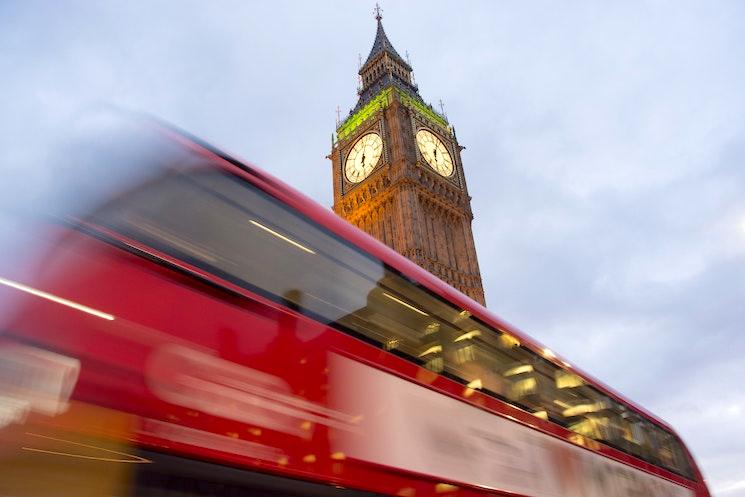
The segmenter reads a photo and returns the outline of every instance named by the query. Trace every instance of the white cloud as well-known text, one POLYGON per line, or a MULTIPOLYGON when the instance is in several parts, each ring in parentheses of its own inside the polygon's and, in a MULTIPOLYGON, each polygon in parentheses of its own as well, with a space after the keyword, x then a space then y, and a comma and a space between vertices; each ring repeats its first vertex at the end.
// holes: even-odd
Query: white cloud
POLYGON ((729 494, 736 491, 745 491, 745 478, 737 481, 731 482, 727 482, 715 487, 714 491, 716 495, 720 495, 729 494))

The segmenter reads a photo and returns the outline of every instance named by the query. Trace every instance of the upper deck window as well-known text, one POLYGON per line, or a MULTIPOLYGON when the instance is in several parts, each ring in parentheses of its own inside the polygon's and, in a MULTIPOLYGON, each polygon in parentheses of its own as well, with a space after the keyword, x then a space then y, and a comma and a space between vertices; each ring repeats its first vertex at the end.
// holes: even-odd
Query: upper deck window
POLYGON ((283 303, 292 308, 465 385, 464 396, 478 389, 551 421, 691 478, 691 469, 676 438, 584 382, 581 378, 522 346, 514 336, 488 327, 455 307, 246 182, 230 174, 210 169, 191 173, 172 172, 117 199, 100 209, 92 220, 225 279, 283 303))

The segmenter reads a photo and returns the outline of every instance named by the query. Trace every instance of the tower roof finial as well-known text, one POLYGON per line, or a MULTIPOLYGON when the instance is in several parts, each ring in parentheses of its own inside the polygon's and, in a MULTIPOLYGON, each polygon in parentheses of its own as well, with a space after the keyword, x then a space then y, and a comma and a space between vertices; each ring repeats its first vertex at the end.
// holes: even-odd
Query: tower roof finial
POLYGON ((373 46, 369 55, 362 67, 363 68, 381 52, 388 52, 395 60, 399 61, 409 70, 411 69, 408 65, 400 56, 396 51, 388 39, 383 28, 382 21, 382 10, 379 4, 377 2, 374 10, 375 18, 377 21, 377 30, 375 39, 373 46))
POLYGON ((375 16, 375 18, 379 23, 382 19, 382 10, 379 4, 376 2, 374 10, 375 16))

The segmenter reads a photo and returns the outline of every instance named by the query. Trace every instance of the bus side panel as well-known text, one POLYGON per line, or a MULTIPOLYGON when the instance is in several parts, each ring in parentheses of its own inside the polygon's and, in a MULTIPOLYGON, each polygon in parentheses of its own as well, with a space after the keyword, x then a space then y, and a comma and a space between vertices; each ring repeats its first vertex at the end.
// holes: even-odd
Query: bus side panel
MULTIPOLYGON (((344 430, 355 430, 354 415, 332 411, 327 407, 328 383, 327 351, 345 349, 349 354, 379 354, 369 346, 262 299, 250 299, 180 273, 83 234, 54 227, 35 243, 49 243, 49 256, 20 270, 19 261, 0 265, 0 277, 10 284, 0 285, 0 302, 9 303, 1 323, 0 358, 4 372, 9 364, 4 357, 22 357, 13 363, 14 375, 4 377, 4 383, 15 388, 13 395, 32 406, 6 424, 0 424, 1 490, 18 490, 34 475, 49 474, 56 461, 64 462, 61 479, 75 473, 70 462, 137 462, 138 446, 334 484, 391 494, 434 495, 438 481, 403 475, 396 471, 347 459, 344 453, 330 451, 329 426, 344 430), (70 393, 54 387, 62 377, 45 373, 53 362, 79 364, 70 393), (52 412, 36 401, 42 396, 52 398, 60 408, 52 412), (29 377, 38 378, 20 389, 29 377)), ((111 475, 101 484, 86 465, 84 473, 96 489, 126 480, 126 471, 95 471, 96 475, 111 475)), ((71 495, 82 489, 72 486, 71 495)))
MULTIPOLYGON (((5 462, 22 461, 32 468, 48 468, 55 454, 69 462, 70 455, 106 460, 136 457, 138 445, 244 467, 389 494, 409 496, 482 493, 473 487, 459 487, 430 475, 399 471, 380 461, 360 462, 339 449, 339 437, 356 436, 370 413, 330 405, 331 352, 372 364, 381 363, 412 381, 433 375, 426 371, 260 297, 247 298, 238 291, 229 291, 78 232, 53 227, 38 243, 46 242, 51 252, 38 264, 22 266, 5 263, 0 269, 0 277, 16 285, 0 285, 0 302, 13 302, 0 325, 5 336, 0 343, 0 357, 23 357, 13 363, 18 381, 44 392, 27 403, 26 412, 0 430, 0 438, 25 452, 13 451, 7 443, 0 455, 5 462), (72 395, 62 386, 75 378, 72 395)), ((114 472, 113 481, 127 480, 120 472, 114 472)), ((362 392, 374 385, 360 384, 356 387, 362 392)), ((6 464, 16 472, 21 464, 6 464)))

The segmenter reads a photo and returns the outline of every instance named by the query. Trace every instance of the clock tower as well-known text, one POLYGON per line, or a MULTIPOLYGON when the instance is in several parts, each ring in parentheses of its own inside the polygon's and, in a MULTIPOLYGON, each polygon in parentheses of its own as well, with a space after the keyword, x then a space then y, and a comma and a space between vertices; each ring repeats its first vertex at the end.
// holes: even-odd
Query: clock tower
POLYGON ((359 71, 360 81, 359 100, 346 119, 337 126, 330 156, 333 172, 334 200, 333 209, 337 214, 368 233, 478 302, 484 304, 484 296, 471 225, 473 218, 460 153, 463 148, 458 143, 454 129, 445 117, 423 101, 412 78, 412 68, 396 51, 385 34, 381 20, 380 8, 376 8, 377 32, 371 52, 359 71))

